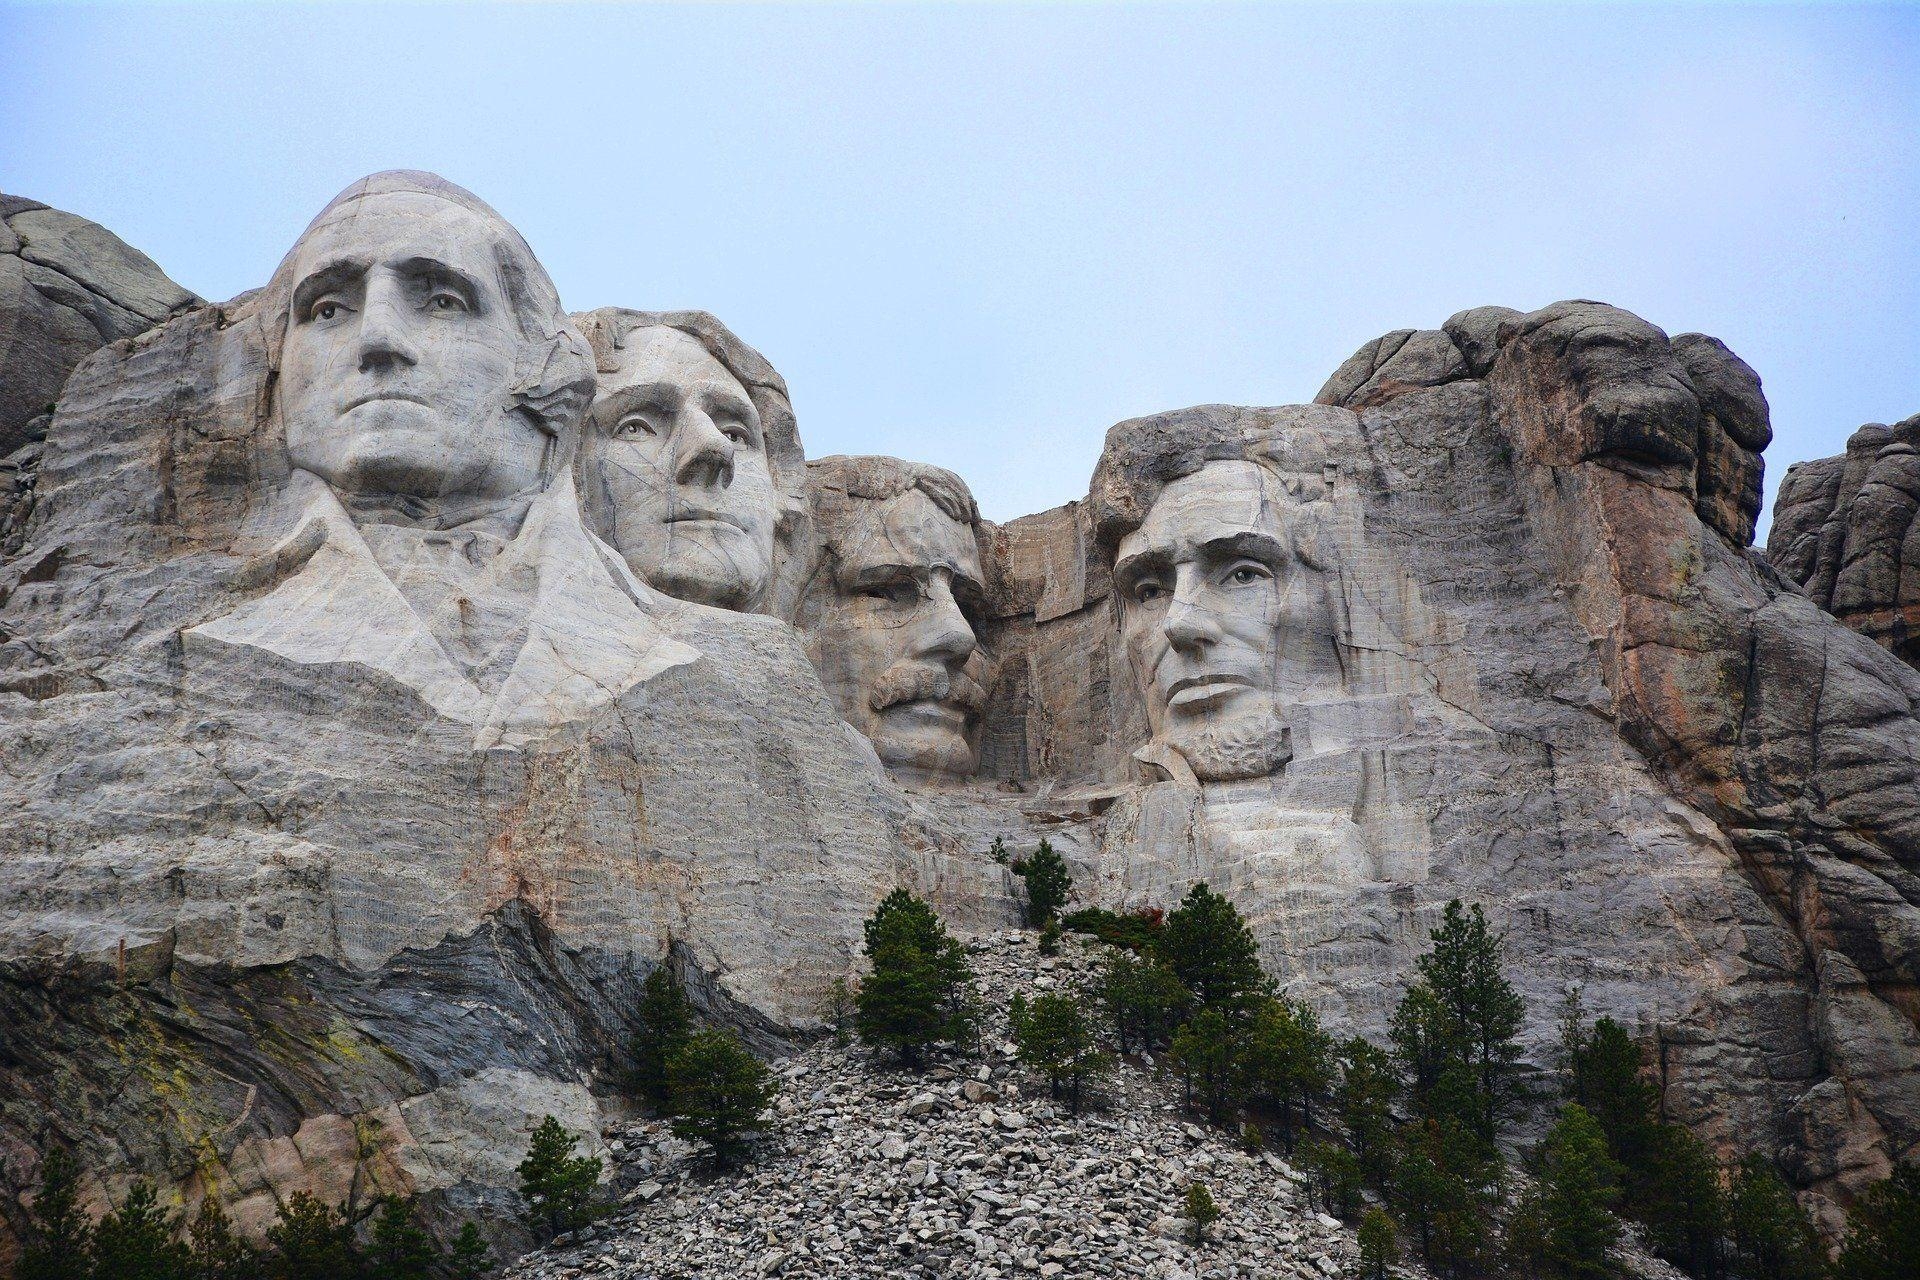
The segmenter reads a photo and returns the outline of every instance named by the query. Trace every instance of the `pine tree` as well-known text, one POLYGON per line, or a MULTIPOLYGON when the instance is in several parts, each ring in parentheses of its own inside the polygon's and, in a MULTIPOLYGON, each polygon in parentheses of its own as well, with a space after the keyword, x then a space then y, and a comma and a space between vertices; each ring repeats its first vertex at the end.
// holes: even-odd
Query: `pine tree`
POLYGON ((1488 1225, 1497 1196, 1499 1161, 1489 1146, 1456 1114, 1416 1119, 1400 1137, 1393 1185, 1402 1220, 1416 1237, 1421 1257, 1430 1266, 1453 1272, 1470 1271, 1482 1264, 1488 1247, 1488 1225))
POLYGON ((1361 1163, 1352 1150, 1334 1141, 1313 1141, 1301 1148, 1300 1159, 1310 1174, 1310 1186, 1316 1189, 1327 1212, 1343 1219, 1349 1219, 1360 1202, 1363 1180, 1361 1163))
POLYGON ((1081 1112, 1086 1084, 1109 1070, 1110 1058, 1099 1046, 1084 998, 1077 994, 1047 993, 1030 1002, 1017 993, 1009 1006, 1009 1018, 1020 1062, 1048 1076, 1051 1097, 1059 1098, 1064 1091, 1073 1115, 1081 1112))
POLYGON ((275 1280, 357 1280, 362 1266, 350 1225, 334 1208, 304 1192, 296 1192, 279 1206, 275 1223, 265 1233, 271 1252, 267 1260, 267 1274, 275 1280))
POLYGON ((445 1264, 448 1280, 477 1280, 493 1267, 490 1248, 481 1235, 475 1223, 469 1221, 463 1223, 448 1252, 445 1264))
POLYGON ((865 924, 866 952, 873 968, 856 996, 856 1024, 861 1038, 869 1044, 893 1050, 904 1065, 918 1070, 928 1047, 967 1038, 976 1021, 972 991, 972 976, 963 947, 948 935, 944 925, 928 905, 902 889, 889 895, 865 924))
POLYGON ((1205 1242, 1207 1229, 1223 1215, 1213 1198, 1208 1187, 1201 1181, 1190 1182, 1184 1196, 1183 1207, 1190 1224, 1191 1242, 1196 1248, 1205 1242))
POLYGON ((1875 1184, 1860 1195, 1849 1214, 1846 1240, 1833 1269, 1835 1280, 1909 1280, 1920 1275, 1920 1163, 1899 1165, 1890 1177, 1875 1184))
POLYGON ((1570 1062, 1570 1099, 1584 1107, 1599 1124, 1614 1158, 1625 1167, 1629 1181, 1650 1162, 1659 1106, 1659 1090, 1642 1076, 1642 1056, 1623 1027, 1611 1018, 1603 1017, 1575 1043, 1570 1062))
POLYGON ((768 1068, 725 1029, 696 1032, 683 1041, 668 1061, 667 1071, 673 1134, 685 1141, 705 1142, 712 1148, 716 1164, 729 1168, 745 1150, 744 1136, 757 1128, 777 1092, 768 1068))
POLYGON ((1441 1078, 1456 1064, 1466 1069, 1471 1096, 1452 1091, 1445 1101, 1467 1105, 1464 1115, 1485 1143, 1496 1140, 1501 1118, 1524 1094, 1517 1070, 1524 1003, 1501 971, 1502 937, 1490 933, 1479 904, 1468 909, 1455 899, 1447 904, 1441 926, 1430 933, 1435 947, 1417 962, 1420 977, 1409 989, 1394 1017, 1393 1043, 1412 1075, 1411 1086, 1416 1105, 1431 1115, 1441 1078))
POLYGON ((692 1029, 692 1008, 681 984, 671 966, 670 953, 644 980, 639 1010, 640 1029, 634 1040, 635 1080, 639 1092, 658 1110, 666 1104, 668 1095, 666 1072, 667 1060, 692 1029))
POLYGON ((1263 1000, 1256 1006, 1246 1038, 1245 1067, 1250 1092, 1276 1107, 1281 1121, 1283 1146, 1291 1153, 1294 1144, 1296 1109, 1302 1124, 1312 1124, 1311 1104, 1326 1094, 1334 1079, 1334 1041, 1321 1027, 1313 1008, 1282 996, 1263 1000))
POLYGON ((1071 891, 1071 877, 1064 860, 1044 837, 1035 854, 1017 865, 1017 871, 1025 886, 1029 923, 1044 924, 1053 920, 1066 904, 1071 891))
POLYGON ((1386 1280, 1390 1269, 1397 1260, 1398 1251, 1397 1236, 1393 1221, 1384 1210, 1376 1207, 1368 1209, 1362 1217, 1358 1230, 1359 1266, 1361 1280, 1386 1280))
POLYGON ((431 1280, 441 1260, 440 1252, 432 1238, 416 1221, 414 1200, 387 1195, 380 1200, 370 1233, 370 1243, 366 1256, 368 1280, 431 1280))
POLYGON ((1629 1172, 1626 1214, 1645 1226, 1650 1250, 1696 1277, 1718 1276, 1722 1265, 1722 1241, 1726 1231, 1726 1198, 1717 1163, 1709 1150, 1682 1124, 1661 1124, 1653 1128, 1646 1168, 1629 1172))
POLYGON ((256 1280, 264 1267, 257 1251, 233 1232, 232 1225, 217 1196, 209 1192, 204 1198, 188 1233, 189 1273, 197 1280, 256 1280))
POLYGON ((65 1149, 50 1146, 42 1162, 39 1185, 29 1213, 29 1234, 19 1262, 18 1280, 85 1280, 91 1268, 92 1228, 78 1202, 79 1164, 65 1149))
POLYGON ((1242 1074, 1242 1047, 1239 1034, 1218 1008, 1204 1008, 1173 1034, 1170 1054, 1183 1073, 1187 1104, 1191 1108, 1197 1099, 1209 1120, 1216 1124, 1224 1123, 1230 1111, 1239 1099, 1242 1074))
POLYGON ((572 1155, 577 1142, 554 1117, 548 1114, 532 1134, 528 1155, 518 1167, 521 1182, 520 1193, 526 1205, 525 1217, 530 1227, 548 1237, 584 1226, 596 1216, 594 1197, 602 1163, 600 1159, 572 1155))
POLYGON ((146 1181, 135 1181, 121 1207, 103 1217, 94 1230, 92 1256, 95 1276, 126 1280, 187 1280, 189 1263, 188 1248, 176 1239, 176 1216, 159 1208, 155 1187, 146 1181))
POLYGON ((1619 1193, 1620 1165, 1609 1155, 1606 1139, 1597 1121, 1579 1103, 1567 1103, 1547 1135, 1537 1156, 1536 1185, 1523 1200, 1515 1216, 1515 1254, 1539 1275, 1564 1280, 1596 1280, 1609 1274, 1608 1253, 1618 1241, 1621 1226, 1610 1210, 1619 1193))
POLYGON ((1816 1227, 1770 1162, 1757 1155, 1749 1155, 1736 1169, 1728 1187, 1728 1234, 1736 1267, 1745 1280, 1816 1280, 1824 1274, 1826 1259, 1816 1227))
POLYGON ((1106 957, 1094 988, 1116 1032, 1122 1054, 1136 1047, 1146 1052, 1168 1042, 1192 998, 1169 969, 1156 959, 1139 957, 1125 949, 1115 948, 1106 957))
POLYGON ((1348 1039, 1340 1048, 1340 1079, 1334 1095, 1335 1105, 1360 1169, 1363 1184, 1382 1192, 1388 1188, 1395 1158, 1392 1106, 1401 1090, 1393 1059, 1388 1053, 1360 1037, 1348 1039))
POLYGON ((1195 883, 1180 906, 1166 918, 1157 946, 1168 967, 1203 1008, 1217 1009, 1230 1020, 1240 1020, 1255 1000, 1270 993, 1271 983, 1260 968, 1257 941, 1232 903, 1202 883, 1195 883))

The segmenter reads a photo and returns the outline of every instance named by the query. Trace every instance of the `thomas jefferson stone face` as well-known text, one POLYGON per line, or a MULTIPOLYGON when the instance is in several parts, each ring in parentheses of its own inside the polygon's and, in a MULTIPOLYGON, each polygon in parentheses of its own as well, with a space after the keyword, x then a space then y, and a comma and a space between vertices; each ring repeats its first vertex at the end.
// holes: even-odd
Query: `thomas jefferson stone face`
POLYGON ((765 596, 773 568, 778 501, 761 422, 745 387, 692 334, 666 326, 651 326, 627 335, 616 372, 603 373, 591 420, 587 464, 597 478, 606 503, 605 534, 640 577, 672 595, 729 609, 753 609, 765 596))
POLYGON ((1121 541, 1115 566, 1123 639, 1146 704, 1154 739, 1180 751, 1203 782, 1262 776, 1282 767, 1290 754, 1285 709, 1291 697, 1341 680, 1338 623, 1328 576, 1300 559, 1290 522, 1298 507, 1268 470, 1251 461, 1218 461, 1165 487, 1140 527, 1121 541))
POLYGON ((482 215, 426 193, 393 192, 353 200, 306 235, 296 249, 291 310, 282 352, 279 391, 291 463, 319 476, 344 495, 395 496, 432 503, 450 498, 491 499, 538 491, 551 475, 556 440, 529 416, 507 411, 519 352, 524 344, 496 266, 500 232, 482 215))
POLYGON ((830 537, 828 551, 835 565, 828 598, 814 619, 808 640, 818 669, 849 723, 871 740, 881 760, 892 769, 938 775, 970 775, 977 765, 986 662, 978 646, 974 621, 983 595, 983 577, 973 529, 945 514, 924 491, 913 489, 887 500, 855 503, 855 514, 830 537))

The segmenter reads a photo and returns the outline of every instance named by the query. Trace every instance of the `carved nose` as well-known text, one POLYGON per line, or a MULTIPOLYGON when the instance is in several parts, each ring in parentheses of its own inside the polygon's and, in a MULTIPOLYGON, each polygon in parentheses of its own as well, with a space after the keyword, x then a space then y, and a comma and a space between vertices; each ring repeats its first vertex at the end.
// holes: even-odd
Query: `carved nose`
POLYGON ((676 479, 679 484, 718 489, 729 488, 734 475, 735 444, 721 432, 707 415, 696 410, 686 414, 678 428, 681 457, 676 479))
POLYGON ((943 661, 955 670, 967 661, 977 649, 977 638, 946 582, 936 580, 931 587, 931 603, 936 612, 934 625, 929 627, 929 636, 921 650, 924 656, 943 661))
POLYGON ((1177 649, 1192 650, 1210 645, 1219 639, 1220 631, 1211 611, 1177 599, 1169 608, 1164 624, 1164 632, 1170 643, 1177 649))
POLYGON ((381 292, 370 289, 359 333, 359 368, 361 372, 413 367, 419 363, 419 353, 408 339, 404 322, 392 300, 381 292))

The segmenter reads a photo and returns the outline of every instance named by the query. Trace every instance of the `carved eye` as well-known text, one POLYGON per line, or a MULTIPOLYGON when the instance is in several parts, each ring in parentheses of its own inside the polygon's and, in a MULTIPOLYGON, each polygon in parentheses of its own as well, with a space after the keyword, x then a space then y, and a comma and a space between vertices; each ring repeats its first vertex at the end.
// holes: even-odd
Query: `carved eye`
POLYGON ((721 424, 722 433, 731 441, 738 446, 744 448, 751 447, 752 443, 751 435, 743 425, 729 422, 721 424))
POLYGON ((649 418, 641 414, 629 414, 618 421, 612 434, 617 438, 633 438, 658 436, 658 428, 649 418))
POLYGON ((1242 563, 1235 566, 1228 572, 1227 580, 1231 585, 1244 586, 1272 578, 1271 573, 1263 567, 1250 563, 1242 563))
POLYGON ((439 312, 467 312, 469 308, 465 300, 451 290, 437 290, 429 297, 429 309, 439 312))
POLYGON ((907 606, 918 602, 919 593, 916 585, 908 580, 873 584, 862 588, 861 595, 895 606, 907 606))
POLYGON ((309 311, 309 318, 316 321, 327 322, 334 320, 348 308, 333 298, 323 298, 312 304, 309 311))
POLYGON ((1137 584, 1134 589, 1134 598, 1141 604, 1151 603, 1160 599, 1166 595, 1165 589, 1159 582, 1148 580, 1137 584))

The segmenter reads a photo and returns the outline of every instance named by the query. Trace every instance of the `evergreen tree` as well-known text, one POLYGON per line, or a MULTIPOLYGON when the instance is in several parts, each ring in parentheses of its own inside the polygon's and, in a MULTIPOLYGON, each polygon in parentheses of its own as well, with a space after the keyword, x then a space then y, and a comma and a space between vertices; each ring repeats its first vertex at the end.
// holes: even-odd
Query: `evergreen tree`
POLYGON ((202 1202, 188 1233, 189 1273, 197 1280, 257 1280, 263 1268, 263 1263, 256 1250, 234 1233, 229 1219, 217 1196, 209 1192, 202 1202))
POLYGON ((603 1163, 599 1159, 572 1155, 577 1142, 554 1117, 548 1114, 532 1134, 528 1155, 518 1167, 521 1182, 520 1193, 526 1205, 525 1218, 534 1231, 547 1237, 584 1226, 597 1215, 593 1197, 603 1163))
POLYGON ((175 1239, 178 1224, 174 1215, 160 1209, 153 1184, 143 1181, 134 1182, 122 1206, 103 1217, 94 1230, 92 1254, 94 1274, 102 1280, 187 1280, 189 1263, 187 1246, 175 1239))
POLYGON ((1197 1099, 1209 1120, 1216 1124, 1223 1123, 1239 1098, 1242 1072, 1242 1048, 1237 1031, 1218 1008, 1204 1008, 1173 1035, 1170 1054, 1183 1073, 1188 1108, 1192 1108, 1197 1099))
POLYGON ((296 1192, 278 1207, 276 1221, 265 1233, 271 1252, 267 1260, 267 1274, 274 1280, 357 1280, 362 1266, 350 1225, 334 1208, 304 1192, 296 1192))
POLYGON ((777 1092, 768 1068, 742 1045, 733 1033, 721 1029, 694 1033, 676 1049, 667 1066, 673 1133, 682 1140, 709 1143, 718 1166, 730 1167, 744 1151, 744 1136, 757 1128, 777 1092))
POLYGON ((644 980, 639 1010, 640 1029, 633 1044, 636 1084, 640 1092, 657 1110, 664 1107, 668 1101, 667 1060, 692 1029, 692 1008, 684 989, 673 970, 670 953, 644 980))
POLYGON ((380 1200, 372 1225, 366 1259, 367 1280, 432 1280, 441 1258, 440 1251, 432 1238, 416 1221, 414 1200, 387 1195, 380 1200))
POLYGON ((1094 989, 1115 1030, 1122 1054, 1136 1047, 1146 1052, 1167 1043, 1186 1010, 1191 997, 1169 968, 1154 958, 1138 957, 1131 951, 1115 948, 1106 956, 1094 989))
POLYGON ((1334 1041, 1320 1026, 1313 1008, 1282 996, 1261 1001, 1256 1007, 1246 1038, 1245 1067, 1250 1092, 1275 1106, 1281 1121, 1283 1146, 1290 1153, 1294 1146, 1296 1109, 1302 1124, 1312 1124, 1312 1104, 1328 1092, 1334 1077, 1334 1041))
POLYGON ((1625 1167, 1630 1182, 1650 1165, 1659 1113, 1659 1090, 1642 1076, 1642 1056, 1623 1027, 1611 1018, 1603 1017, 1585 1034, 1576 1039, 1570 1055, 1570 1099, 1586 1109, 1603 1130, 1612 1156, 1625 1167))
POLYGON ((864 1042, 893 1050, 905 1066, 918 1069, 929 1046, 966 1039, 976 1022, 971 983, 972 977, 963 946, 949 936, 943 924, 928 905, 904 890, 895 890, 865 923, 866 951, 873 969, 855 997, 857 1027, 864 1042))
POLYGON ((1205 1242, 1207 1229, 1223 1215, 1204 1182, 1194 1181, 1189 1183, 1184 1196, 1183 1207, 1190 1224, 1191 1242, 1196 1248, 1205 1242))
POLYGON ((1217 1009, 1230 1020, 1240 1020, 1255 1000, 1268 994, 1272 984, 1260 968, 1257 941, 1232 903, 1202 883, 1195 883, 1179 907, 1167 917, 1156 944, 1167 965, 1202 1008, 1217 1009))
POLYGON ((481 1235, 475 1223, 467 1221, 462 1226, 447 1254, 445 1269, 449 1280, 477 1280, 493 1268, 490 1248, 481 1235))
POLYGON ((1564 1280, 1596 1280, 1609 1274, 1608 1253, 1618 1241, 1621 1226, 1610 1210, 1619 1193, 1620 1165, 1609 1155, 1606 1139, 1597 1121, 1579 1103, 1568 1103, 1547 1135, 1537 1156, 1536 1185, 1521 1202, 1513 1224, 1514 1255, 1532 1266, 1532 1274, 1564 1280))
POLYGON ((1826 1257, 1816 1228, 1771 1163, 1759 1155, 1749 1155, 1736 1169, 1728 1187, 1727 1225, 1735 1266, 1745 1280, 1816 1280, 1825 1274, 1826 1257))
POLYGON ((79 1207, 79 1164, 65 1149, 50 1146, 42 1162, 39 1185, 29 1212, 29 1233, 19 1261, 18 1280, 85 1280, 91 1267, 92 1228, 84 1211, 79 1207))
POLYGON ((1524 1002, 1501 972, 1502 937, 1490 933, 1479 904, 1467 909, 1457 899, 1447 904, 1441 926, 1431 932, 1434 949, 1417 961, 1420 975, 1397 1008, 1392 1031, 1395 1046, 1410 1074, 1415 1105, 1431 1116, 1437 1103, 1466 1106, 1463 1116, 1486 1144, 1495 1141, 1501 1118, 1524 1093, 1517 1071, 1524 1002), (1459 1066, 1466 1072, 1454 1082, 1471 1085, 1466 1095, 1456 1088, 1441 1096, 1437 1087, 1450 1068, 1459 1066))
POLYGON ((1875 1184, 1860 1195, 1849 1214, 1846 1240, 1833 1269, 1835 1280, 1909 1280, 1920 1275, 1920 1164, 1900 1164, 1889 1178, 1875 1184))
POLYGON ((1391 1055, 1360 1037, 1347 1039, 1340 1049, 1340 1079, 1334 1095, 1335 1105, 1359 1166, 1363 1183, 1381 1192, 1388 1189, 1396 1153, 1391 1107, 1401 1088, 1391 1055))
POLYGON ((1499 1162, 1489 1146, 1457 1115, 1416 1119, 1400 1137, 1393 1185, 1402 1220, 1416 1238, 1421 1258, 1431 1267, 1455 1273, 1475 1271, 1484 1261, 1489 1241, 1488 1226, 1497 1197, 1499 1162))
POLYGON ((1108 1055, 1100 1048, 1084 998, 1076 994, 1044 993, 1030 1003, 1017 993, 1009 1006, 1009 1018, 1020 1062, 1048 1076, 1051 1096, 1057 1098, 1066 1093, 1072 1113, 1078 1115, 1083 1105, 1085 1084, 1107 1071, 1111 1064, 1108 1055))
POLYGON ((1062 937, 1062 929, 1058 916, 1049 916, 1041 931, 1037 946, 1040 956, 1052 957, 1057 955, 1062 937))
POLYGON ((1391 1217, 1382 1209, 1376 1207, 1368 1209, 1362 1217, 1358 1231, 1359 1265, 1361 1280, 1386 1280, 1390 1269, 1397 1260, 1398 1250, 1396 1231, 1391 1217))
POLYGON ((1072 883, 1065 861, 1044 837, 1033 856, 1015 865, 1025 887, 1029 923, 1044 924, 1054 920, 1059 912, 1067 903, 1072 883))
POLYGON ((1361 1164, 1354 1151, 1334 1141, 1313 1141, 1301 1148, 1301 1160, 1309 1172, 1310 1186, 1316 1190, 1327 1213, 1348 1220, 1360 1203, 1363 1181, 1361 1164))
POLYGON ((1645 1226, 1649 1248, 1655 1253, 1696 1277, 1710 1278, 1720 1274, 1722 1266, 1722 1241, 1726 1231, 1726 1198, 1717 1163, 1705 1146, 1681 1124, 1660 1124, 1653 1129, 1646 1168, 1629 1171, 1626 1213, 1645 1226))

